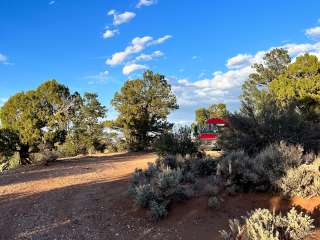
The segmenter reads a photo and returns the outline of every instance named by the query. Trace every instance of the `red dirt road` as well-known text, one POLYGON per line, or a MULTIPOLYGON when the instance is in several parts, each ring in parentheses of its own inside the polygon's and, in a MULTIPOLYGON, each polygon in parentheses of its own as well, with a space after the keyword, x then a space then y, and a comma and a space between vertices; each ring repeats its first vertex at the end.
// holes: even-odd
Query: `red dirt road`
POLYGON ((207 197, 201 197, 172 207, 168 218, 158 223, 151 222, 148 218, 146 212, 136 207, 127 195, 128 180, 135 168, 143 168, 147 166, 147 162, 154 161, 156 157, 152 154, 115 154, 59 160, 48 167, 42 166, 34 166, 13 171, 0 176, 0 239, 7 240, 17 239, 32 240, 63 240, 70 239, 89 240, 102 239, 110 240, 117 239, 121 240, 158 239, 214 240, 219 238, 219 230, 227 228, 228 218, 236 218, 255 208, 262 207, 271 208, 280 205, 285 207, 288 203, 280 203, 269 195, 263 194, 241 194, 231 197, 225 197, 220 210, 208 210, 207 205, 207 197))

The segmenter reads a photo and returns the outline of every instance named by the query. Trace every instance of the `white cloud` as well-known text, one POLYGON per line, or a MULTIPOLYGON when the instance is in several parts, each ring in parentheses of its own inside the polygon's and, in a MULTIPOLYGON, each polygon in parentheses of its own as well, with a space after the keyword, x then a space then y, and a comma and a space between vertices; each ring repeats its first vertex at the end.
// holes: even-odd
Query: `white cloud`
POLYGON ((134 54, 138 53, 142 51, 146 48, 150 46, 160 44, 162 43, 171 37, 172 36, 168 37, 169 35, 165 36, 155 40, 150 36, 138 37, 134 38, 131 42, 131 45, 127 46, 124 51, 114 53, 111 58, 110 58, 106 60, 106 64, 112 66, 118 65, 122 63, 130 56, 134 54))
POLYGON ((156 40, 155 40, 153 44, 160 44, 173 37, 170 35, 166 35, 162 37, 156 40))
POLYGON ((144 6, 149 6, 153 5, 157 3, 157 0, 139 0, 139 3, 135 6, 138 8, 140 8, 144 6))
POLYGON ((227 64, 226 66, 231 69, 234 69, 243 67, 251 64, 252 58, 252 56, 247 54, 239 54, 235 56, 229 59, 228 58, 227 64))
POLYGON ((56 3, 56 1, 51 1, 50 0, 49 5, 52 5, 56 3))
POLYGON ((136 57, 136 60, 139 61, 150 61, 155 58, 160 57, 164 55, 161 51, 157 50, 158 51, 155 51, 151 54, 142 54, 136 57))
MULTIPOLYGON (((227 60, 227 64, 228 70, 224 72, 220 71, 213 72, 212 78, 207 78, 197 81, 192 81, 188 79, 184 79, 178 80, 176 84, 173 84, 173 89, 181 106, 205 105, 216 102, 239 102, 238 96, 241 94, 241 86, 243 83, 254 70, 250 66, 255 63, 263 63, 263 57, 265 53, 275 48, 274 46, 266 50, 256 52, 254 55, 244 54, 239 54, 227 60)), ((308 43, 294 44, 286 44, 277 47, 286 49, 291 57, 294 58, 305 53, 309 53, 320 57, 320 42, 312 44, 308 43)))
POLYGON ((192 56, 192 60, 194 60, 198 59, 198 56, 192 56))
POLYGON ((8 59, 5 55, 0 53, 0 63, 6 63, 8 59))
POLYGON ((0 53, 0 64, 10 65, 14 65, 12 63, 8 62, 8 57, 5 55, 0 53))
POLYGON ((112 30, 108 29, 103 33, 103 38, 106 39, 114 37, 116 34, 119 34, 119 30, 117 29, 112 30))
POLYGON ((108 13, 108 15, 113 16, 113 25, 117 26, 123 24, 123 23, 127 23, 131 21, 136 15, 134 12, 130 12, 128 11, 118 14, 117 13, 115 10, 110 10, 108 13))
POLYGON ((133 72, 138 70, 147 69, 147 66, 139 64, 133 63, 127 63, 129 64, 125 65, 122 71, 124 75, 128 75, 133 72))
POLYGON ((102 84, 106 83, 107 80, 109 75, 109 71, 105 71, 101 72, 96 75, 90 75, 83 78, 87 79, 91 80, 88 83, 92 85, 93 84, 102 84))
POLYGON ((310 28, 305 31, 305 34, 310 37, 319 37, 320 35, 320 26, 315 27, 311 28, 310 28))

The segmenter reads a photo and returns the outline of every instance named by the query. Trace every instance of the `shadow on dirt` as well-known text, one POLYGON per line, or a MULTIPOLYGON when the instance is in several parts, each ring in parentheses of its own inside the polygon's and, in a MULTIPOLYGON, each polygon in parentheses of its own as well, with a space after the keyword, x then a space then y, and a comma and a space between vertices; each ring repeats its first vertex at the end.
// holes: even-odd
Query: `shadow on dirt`
POLYGON ((83 156, 74 158, 70 158, 60 159, 56 161, 49 164, 49 166, 39 165, 33 165, 12 171, 7 172, 1 175, 0 176, 0 186, 4 186, 6 185, 39 180, 47 178, 52 178, 69 176, 89 173, 92 172, 98 172, 102 166, 105 168, 112 165, 113 163, 117 163, 133 161, 142 156, 146 156, 146 153, 123 153, 110 156, 83 156))

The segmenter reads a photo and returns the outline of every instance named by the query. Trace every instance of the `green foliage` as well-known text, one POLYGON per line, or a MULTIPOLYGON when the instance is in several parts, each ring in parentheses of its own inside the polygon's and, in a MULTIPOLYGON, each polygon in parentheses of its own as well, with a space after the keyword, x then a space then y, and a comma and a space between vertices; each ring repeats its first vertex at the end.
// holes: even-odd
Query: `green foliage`
POLYGON ((166 203, 159 203, 155 201, 151 201, 150 204, 150 210, 152 218, 157 221, 167 216, 168 212, 166 208, 166 203))
POLYGON ((8 164, 8 169, 14 169, 20 166, 21 161, 20 156, 18 152, 15 152, 8 160, 9 166, 8 164))
POLYGON ((307 151, 320 151, 320 126, 319 122, 320 116, 320 99, 319 95, 320 85, 320 63, 316 57, 307 54, 303 56, 298 57, 294 63, 290 64, 290 58, 285 50, 281 49, 275 49, 264 55, 264 64, 254 64, 255 73, 251 74, 243 86, 241 113, 231 114, 229 127, 224 131, 223 136, 219 138, 220 144, 224 149, 228 150, 243 149, 250 154, 255 154, 269 144, 283 140, 295 144, 302 144, 307 151))
POLYGON ((151 185, 149 184, 144 184, 142 185, 138 185, 135 189, 135 200, 138 205, 145 208, 149 206, 150 202, 151 200, 152 202, 155 198, 154 190, 153 190, 151 185))
POLYGON ((289 145, 283 142, 282 143, 269 145, 255 156, 250 157, 242 150, 229 153, 220 159, 219 163, 223 176, 230 181, 238 186, 244 191, 265 191, 277 189, 278 180, 285 175, 286 172, 290 169, 298 166, 303 163, 304 159, 302 154, 304 149, 299 145, 289 145))
POLYGON ((195 175, 203 177, 204 176, 208 176, 215 173, 216 172, 217 162, 217 161, 209 157, 204 157, 206 158, 195 159, 191 164, 191 169, 192 171, 195 175))
POLYGON ((38 144, 45 142, 52 145, 55 141, 64 140, 57 137, 58 136, 63 137, 62 133, 66 124, 64 108, 70 98, 70 94, 68 88, 54 80, 52 80, 44 83, 34 90, 18 93, 10 98, 1 109, 1 121, 4 127, 17 131, 19 135, 21 143, 37 149, 38 144))
POLYGON ((156 161, 156 163, 149 163, 148 168, 144 170, 140 169, 135 170, 131 183, 128 190, 129 194, 134 198, 138 205, 150 209, 155 218, 158 219, 166 215, 167 208, 171 202, 177 202, 184 201, 194 196, 195 191, 200 192, 203 184, 196 180, 196 175, 206 176, 210 174, 214 171, 216 164, 212 159, 207 158, 203 159, 189 158, 186 159, 173 156, 166 156, 165 158, 161 158, 156 161))
POLYGON ((91 93, 85 93, 83 97, 77 96, 76 104, 71 117, 72 127, 69 129, 65 145, 61 148, 65 151, 65 155, 69 154, 74 155, 85 153, 98 151, 102 152, 107 147, 103 143, 103 136, 104 138, 103 129, 103 123, 99 121, 105 117, 106 112, 106 108, 99 103, 97 94, 91 93))
POLYGON ((14 131, 10 129, 1 128, 0 131, 0 163, 2 158, 9 157, 13 155, 18 149, 19 143, 20 143, 19 136, 16 131, 14 131))
POLYGON ((319 196, 320 194, 320 158, 318 160, 310 164, 304 164, 300 166, 293 168, 289 169, 286 173, 277 183, 279 188, 283 194, 291 197, 296 196, 304 197, 319 196))
POLYGON ((196 109, 195 114, 196 121, 198 125, 203 126, 204 126, 206 122, 209 118, 209 113, 207 109, 205 108, 198 108, 200 109, 196 109))
POLYGON ((169 168, 165 169, 161 172, 159 172, 156 179, 155 180, 157 185, 164 196, 169 196, 175 193, 178 186, 181 183, 182 179, 182 171, 179 169, 172 169, 169 168))
POLYGON ((0 116, 3 126, 11 131, 15 131, 19 137, 19 143, 17 148, 20 153, 22 164, 31 163, 30 154, 41 151, 55 149, 57 145, 62 145, 67 139, 68 143, 64 146, 60 148, 69 154, 79 153, 78 147, 88 149, 102 146, 97 142, 102 133, 102 126, 99 122, 99 119, 104 117, 106 112, 105 108, 98 102, 96 94, 86 93, 83 98, 78 93, 70 94, 69 89, 63 85, 54 80, 44 82, 37 89, 26 92, 20 92, 10 98, 1 109, 0 116))
POLYGON ((158 155, 161 156, 182 154, 180 155, 185 156, 188 154, 192 155, 198 152, 198 143, 192 140, 191 135, 191 128, 187 127, 180 127, 177 131, 173 132, 168 132, 163 134, 156 140, 154 144, 154 148, 158 155))
POLYGON ((219 104, 214 104, 210 106, 209 106, 208 110, 209 116, 209 118, 223 118, 227 116, 228 114, 228 112, 225 104, 221 103, 217 103, 219 104))
POLYGON ((299 108, 303 113, 306 117, 306 119, 313 121, 319 121, 320 117, 320 97, 319 93, 320 89, 320 63, 317 57, 309 54, 305 54, 305 55, 297 57, 296 61, 288 66, 287 72, 271 82, 269 87, 270 91, 277 101, 278 104, 285 107, 292 102, 295 102, 299 108))
POLYGON ((228 128, 225 128, 218 140, 218 144, 225 150, 228 151, 240 149, 243 149, 251 155, 255 154, 262 150, 265 146, 275 142, 285 141, 294 144, 301 144, 308 151, 318 151, 320 144, 320 126, 313 125, 305 121, 303 115, 297 111, 294 105, 283 109, 276 105, 273 100, 269 100, 262 106, 260 111, 253 112, 248 110, 247 113, 238 113, 230 114, 229 118, 229 124, 228 128))
POLYGON ((249 75, 249 77, 244 83, 242 87, 243 92, 241 97, 242 105, 242 112, 247 112, 248 109, 253 112, 259 111, 264 104, 265 100, 269 98, 269 92, 268 87, 269 83, 275 79, 286 71, 288 65, 291 61, 287 51, 283 49, 276 48, 265 54, 263 58, 264 62, 261 64, 254 64, 252 67, 254 68, 255 72, 249 75))
POLYGON ((298 213, 293 207, 286 215, 282 216, 281 214, 277 215, 271 212, 267 209, 257 209, 250 214, 244 218, 244 222, 242 225, 239 220, 229 220, 230 227, 229 225, 230 230, 226 231, 224 230, 220 232, 223 239, 228 240, 234 240, 242 238, 250 240, 280 240, 284 239, 291 240, 302 240, 311 233, 314 228, 313 221, 309 216, 302 213, 298 213))
POLYGON ((118 127, 122 129, 129 146, 132 150, 140 150, 145 149, 151 144, 152 140, 155 136, 164 132, 171 128, 173 126, 166 121, 167 117, 171 111, 177 109, 176 98, 172 92, 171 87, 168 83, 163 75, 155 74, 151 71, 146 71, 143 76, 143 79, 129 80, 124 84, 120 91, 116 93, 112 101, 112 106, 120 113, 115 123, 118 127))
POLYGON ((206 121, 210 118, 225 118, 228 114, 228 112, 225 104, 223 103, 217 103, 219 104, 214 104, 210 105, 208 109, 204 108, 202 108, 196 109, 195 113, 196 123, 201 127, 203 127, 206 123, 206 121))

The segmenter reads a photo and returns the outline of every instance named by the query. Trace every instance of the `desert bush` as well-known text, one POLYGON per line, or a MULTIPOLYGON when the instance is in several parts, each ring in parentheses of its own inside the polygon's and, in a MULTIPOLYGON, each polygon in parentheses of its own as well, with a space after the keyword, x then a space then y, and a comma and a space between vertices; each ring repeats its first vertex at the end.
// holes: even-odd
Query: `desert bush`
POLYGON ((211 175, 216 172, 217 162, 217 161, 212 158, 208 157, 204 157, 206 158, 194 159, 191 163, 191 171, 197 176, 204 177, 202 176, 207 176, 211 175))
POLYGON ((213 196, 211 197, 209 197, 208 202, 208 207, 215 209, 219 208, 220 207, 220 203, 218 198, 213 196))
POLYGON ((159 203, 155 201, 151 201, 150 204, 150 212, 153 219, 157 221, 165 217, 168 213, 167 208, 167 204, 165 202, 159 203))
POLYGON ((297 110, 295 104, 284 109, 278 107, 275 103, 271 100, 262 104, 262 108, 258 111, 243 106, 243 111, 239 113, 230 114, 228 118, 229 127, 224 130, 218 140, 218 144, 222 147, 223 150, 228 151, 243 149, 250 155, 255 155, 267 146, 273 143, 277 143, 283 140, 292 144, 299 144, 303 146, 305 150, 318 152, 320 149, 320 124, 305 121, 305 116, 297 110))
POLYGON ((20 154, 17 152, 15 153, 10 157, 8 161, 9 163, 8 169, 13 169, 19 167, 21 163, 20 154))
POLYGON ((182 179, 182 173, 180 169, 174 170, 176 169, 172 169, 169 168, 165 169, 161 172, 159 172, 157 177, 155 181, 162 194, 163 195, 168 196, 175 193, 178 186, 181 183, 182 179))
POLYGON ((155 199, 155 195, 154 190, 150 184, 144 184, 136 186, 135 191, 135 200, 138 205, 144 208, 148 207, 151 201, 152 201, 155 199))
POLYGON ((242 150, 234 151, 231 152, 220 159, 219 163, 221 167, 222 174, 231 182, 239 186, 245 191, 264 191, 276 189, 278 180, 291 168, 296 167, 303 163, 305 161, 303 155, 303 148, 299 145, 291 145, 281 142, 280 143, 272 144, 268 146, 254 156, 251 157, 242 150))
POLYGON ((178 165, 178 160, 176 156, 172 155, 167 155, 161 158, 157 159, 156 163, 158 168, 161 167, 166 168, 175 169, 177 168, 179 164, 178 165))
POLYGON ((192 155, 193 154, 197 153, 198 149, 198 143, 193 141, 191 135, 192 132, 190 127, 180 127, 177 131, 173 132, 168 132, 163 134, 155 141, 154 148, 158 155, 161 156, 182 154, 180 155, 185 156, 188 154, 192 155))
POLYGON ((238 240, 241 235, 243 231, 243 228, 238 219, 230 219, 229 222, 229 227, 228 231, 224 230, 220 231, 221 238, 224 240, 238 240))
POLYGON ((312 229, 314 228, 313 224, 313 220, 307 215, 302 213, 298 213, 293 207, 286 215, 276 215, 275 213, 271 213, 269 209, 257 209, 251 213, 247 217, 243 217, 243 223, 241 224, 239 220, 235 220, 229 221, 229 226, 230 230, 226 231, 221 231, 221 237, 226 240, 234 240, 242 238, 250 240, 284 240, 282 239, 291 240, 301 240, 311 233, 312 229))
POLYGON ((281 191, 284 195, 291 196, 298 196, 302 197, 319 196, 320 194, 320 159, 311 164, 304 164, 298 167, 289 169, 286 173, 278 182, 278 186, 281 191))

